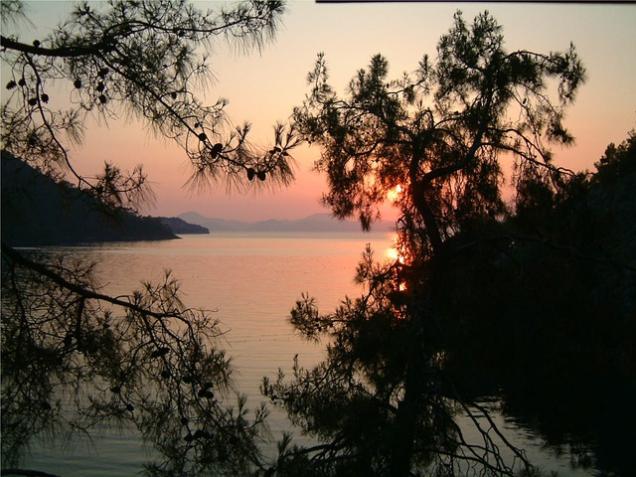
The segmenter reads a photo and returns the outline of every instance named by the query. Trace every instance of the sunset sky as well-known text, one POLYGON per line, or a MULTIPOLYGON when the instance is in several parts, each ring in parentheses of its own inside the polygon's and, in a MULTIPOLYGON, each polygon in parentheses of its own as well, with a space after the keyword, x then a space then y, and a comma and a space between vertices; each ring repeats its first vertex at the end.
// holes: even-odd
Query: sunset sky
MULTIPOLYGON (((373 54, 381 53, 389 60, 391 77, 399 77, 403 71, 413 71, 425 52, 435 59, 437 39, 450 28, 454 11, 461 9, 469 21, 478 12, 488 9, 503 26, 508 49, 525 49, 541 52, 564 50, 573 42, 586 68, 588 78, 564 121, 576 138, 576 144, 568 149, 555 149, 556 163, 576 170, 591 169, 609 142, 621 142, 636 125, 636 5, 423 3, 314 4, 308 1, 291 1, 275 39, 261 51, 247 53, 217 42, 210 60, 215 78, 203 94, 208 103, 214 103, 220 97, 229 99, 228 114, 235 125, 249 120, 253 125, 253 143, 270 145, 272 127, 276 121, 286 121, 294 106, 301 103, 307 90, 305 80, 318 52, 325 52, 333 86, 342 92, 356 71, 366 65, 373 54)), ((222 182, 207 192, 193 194, 182 187, 192 171, 184 153, 174 144, 152 136, 143 125, 120 120, 110 122, 108 127, 90 121, 84 145, 72 151, 74 161, 82 172, 91 173, 106 160, 128 168, 142 162, 150 176, 157 199, 155 207, 144 211, 153 215, 173 215, 192 210, 211 217, 257 220, 273 218, 298 218, 313 213, 327 211, 318 203, 324 187, 324 179, 310 169, 321 151, 316 147, 300 149, 295 155, 298 166, 296 182, 288 189, 228 195, 222 182)), ((27 13, 35 27, 22 26, 21 37, 28 39, 45 32, 68 12, 70 2, 27 2, 27 13)), ((219 2, 194 2, 203 8, 218 8, 219 2)))

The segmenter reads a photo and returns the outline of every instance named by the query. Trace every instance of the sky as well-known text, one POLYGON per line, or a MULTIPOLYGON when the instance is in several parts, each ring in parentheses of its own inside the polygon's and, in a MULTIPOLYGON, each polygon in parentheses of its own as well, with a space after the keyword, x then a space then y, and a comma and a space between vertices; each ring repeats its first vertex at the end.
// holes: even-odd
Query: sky
MULTIPOLYGON (((460 9, 467 21, 483 10, 489 10, 503 27, 507 49, 526 49, 544 53, 565 50, 573 42, 587 70, 587 81, 579 91, 575 104, 568 109, 565 123, 576 138, 574 147, 553 149, 556 163, 574 170, 592 169, 610 142, 620 143, 636 125, 636 5, 440 3, 381 3, 317 4, 308 1, 290 0, 276 37, 260 51, 246 52, 218 42, 209 53, 214 79, 201 95, 210 105, 221 97, 229 100, 227 111, 232 122, 237 125, 249 120, 253 126, 252 142, 268 147, 271 143, 273 125, 278 121, 286 122, 294 107, 301 104, 307 91, 306 78, 319 52, 325 52, 332 85, 341 93, 357 70, 367 65, 372 55, 382 53, 389 61, 391 77, 398 78, 404 71, 413 72, 424 53, 434 59, 437 41, 451 26, 453 13, 460 9)), ((144 125, 121 118, 107 123, 89 120, 84 144, 72 150, 72 158, 79 171, 92 174, 106 161, 113 162, 128 170, 141 162, 149 175, 157 200, 153 206, 147 206, 143 212, 153 215, 174 215, 193 210, 205 216, 253 221, 273 218, 292 219, 327 211, 319 201, 326 188, 324 177, 311 169, 320 154, 319 147, 303 147, 296 151, 296 182, 284 189, 228 193, 222 182, 208 190, 194 194, 184 186, 192 171, 184 152, 174 144, 152 135, 144 125)), ((71 3, 52 2, 27 2, 27 13, 33 25, 21 27, 20 35, 25 39, 42 34, 64 17, 71 3)), ((193 2, 203 8, 218 8, 221 2, 193 2)), ((388 208, 384 216, 392 216, 388 208)))

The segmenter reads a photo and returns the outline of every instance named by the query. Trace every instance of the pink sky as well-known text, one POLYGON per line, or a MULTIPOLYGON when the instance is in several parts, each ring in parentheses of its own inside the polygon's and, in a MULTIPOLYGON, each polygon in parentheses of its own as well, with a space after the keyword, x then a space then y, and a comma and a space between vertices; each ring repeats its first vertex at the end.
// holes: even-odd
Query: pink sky
MULTIPOLYGON (((414 69, 425 52, 434 58, 437 39, 450 27, 454 11, 461 7, 467 19, 487 8, 504 27, 504 35, 509 49, 523 48, 541 52, 566 49, 570 41, 574 43, 587 69, 588 77, 565 121, 576 138, 576 145, 566 150, 555 149, 557 163, 576 170, 591 169, 609 142, 621 142, 636 123, 636 5, 456 4, 401 3, 397 4, 315 4, 307 2, 291 2, 276 39, 261 52, 242 53, 218 43, 209 60, 216 78, 202 95, 210 104, 220 97, 229 99, 228 113, 235 124, 248 120, 254 125, 253 142, 268 146, 274 122, 286 120, 294 107, 302 102, 306 91, 305 80, 318 52, 325 51, 333 85, 342 92, 357 69, 365 66, 372 55, 379 52, 388 57, 393 77, 414 69)), ((248 220, 275 218, 297 218, 326 210, 318 203, 325 184, 322 177, 310 170, 320 152, 317 147, 304 147, 295 154, 298 166, 296 183, 284 190, 263 190, 241 194, 228 194, 223 183, 203 193, 193 194, 182 187, 190 175, 190 167, 183 152, 172 143, 153 137, 141 124, 122 120, 110 121, 108 127, 93 121, 88 124, 86 139, 82 146, 73 150, 73 159, 82 172, 91 173, 106 160, 127 168, 142 162, 150 176, 157 199, 156 206, 145 211, 153 215, 173 215, 192 210, 207 216, 248 220)), ((63 16, 69 5, 65 2, 29 2, 30 16, 37 29, 26 28, 21 33, 25 39, 41 33, 63 16)), ((217 7, 219 2, 196 2, 202 7, 217 7)))

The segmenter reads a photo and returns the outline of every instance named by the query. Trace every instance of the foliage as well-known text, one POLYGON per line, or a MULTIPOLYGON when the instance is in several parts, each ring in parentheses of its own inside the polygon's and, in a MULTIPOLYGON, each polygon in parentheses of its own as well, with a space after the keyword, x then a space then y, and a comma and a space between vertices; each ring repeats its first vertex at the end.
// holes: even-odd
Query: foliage
POLYGON ((636 203, 634 199, 636 152, 634 134, 630 133, 628 140, 617 146, 609 145, 594 174, 582 174, 563 180, 557 187, 536 178, 526 178, 516 200, 516 213, 503 222, 493 223, 455 238, 461 251, 448 260, 439 276, 436 299, 445 311, 448 356, 447 371, 468 395, 502 393, 504 410, 542 434, 549 444, 559 446, 575 441, 574 453, 583 466, 593 460, 598 468, 621 475, 628 475, 632 464, 622 453, 636 417, 630 405, 619 405, 633 401, 636 385, 636 281, 636 230, 631 219, 636 213, 636 203))
POLYGON ((389 82, 387 61, 379 54, 350 81, 346 94, 340 97, 329 84, 325 59, 321 54, 308 79, 311 89, 303 105, 294 110, 294 125, 304 139, 322 147, 316 168, 329 176, 329 191, 323 199, 338 217, 357 215, 365 229, 370 227, 389 191, 393 193, 400 211, 396 263, 376 264, 367 250, 358 271, 358 280, 366 285, 366 294, 357 300, 346 299, 334 314, 321 315, 309 297, 298 302, 292 313, 292 324, 309 339, 326 338, 329 344, 326 360, 311 370, 295 368, 292 376, 264 382, 263 393, 287 410, 293 421, 320 442, 314 447, 284 448, 276 468, 282 475, 293 475, 299 467, 311 466, 315 475, 514 475, 516 468, 531 469, 522 451, 511 445, 493 422, 486 407, 475 401, 447 370, 454 349, 451 331, 463 315, 462 290, 466 277, 445 269, 455 256, 473 245, 465 236, 479 243, 510 213, 502 199, 502 161, 511 157, 516 165, 514 184, 521 189, 531 176, 556 183, 572 173, 552 165, 548 143, 570 144, 573 139, 562 124, 564 112, 584 79, 584 69, 572 45, 565 53, 540 54, 524 50, 506 52, 501 28, 486 11, 467 24, 458 12, 451 30, 440 38, 434 63, 425 55, 414 74, 389 82), (457 424, 459 414, 473 423, 478 438, 466 438, 457 424), (502 446, 513 459, 503 459, 502 446), (441 295, 457 307, 450 308, 441 295))
MULTIPOLYGON (((52 254, 17 251, 2 243, 2 465, 17 465, 32 439, 46 435, 90 433, 96 424, 117 422, 127 429, 132 425, 159 453, 146 470, 150 475, 238 475, 253 471, 262 461, 257 446, 266 412, 260 408, 249 418, 242 396, 233 407, 229 361, 218 347, 219 327, 207 311, 190 309, 180 301, 177 281, 168 273, 161 284, 144 283, 141 290, 115 298, 100 291, 90 264, 52 254)), ((261 48, 275 31, 285 6, 279 0, 254 0, 206 12, 183 0, 114 0, 100 4, 83 2, 74 7, 68 19, 46 37, 29 44, 7 33, 25 17, 22 2, 2 1, 2 72, 7 81, 1 108, 3 157, 18 157, 58 181, 71 178, 73 185, 91 194, 104 212, 132 208, 153 199, 142 166, 127 174, 114 164, 107 163, 102 174, 92 178, 77 173, 69 146, 81 142, 87 119, 94 117, 103 122, 123 114, 147 124, 159 137, 175 140, 193 165, 193 186, 219 178, 239 187, 259 183, 288 184, 293 178, 289 151, 298 143, 294 131, 276 125, 273 148, 260 149, 249 144, 249 124, 228 131, 224 99, 211 106, 203 104, 195 95, 211 76, 205 50, 221 39, 247 48, 261 48)))
POLYGON ((94 286, 93 265, 58 256, 25 257, 3 246, 2 398, 2 452, 4 465, 16 464, 32 438, 45 432, 54 434, 87 432, 100 422, 133 423, 145 439, 160 451, 161 459, 149 467, 152 475, 199 475, 202 471, 234 474, 243 473, 259 459, 256 441, 265 417, 264 409, 258 410, 252 420, 248 418, 244 399, 238 396, 238 409, 232 410, 227 399, 230 382, 229 359, 215 346, 220 333, 216 323, 206 311, 186 308, 180 300, 178 282, 168 272, 161 283, 146 283, 131 295, 114 299, 104 295, 94 286))
POLYGON ((452 30, 440 39, 436 64, 424 55, 415 73, 394 81, 387 81, 388 63, 381 55, 375 55, 366 71, 361 69, 349 85, 346 97, 340 98, 329 84, 325 60, 321 55, 308 79, 312 89, 304 105, 295 110, 295 125, 306 140, 322 145, 322 155, 315 167, 328 173, 330 189, 324 200, 340 218, 357 213, 366 228, 377 215, 377 204, 384 201, 387 189, 400 185, 404 191, 400 204, 404 220, 414 221, 402 227, 423 229, 427 236, 424 252, 428 254, 473 217, 487 215, 494 217, 503 212, 500 159, 508 153, 527 163, 555 170, 545 140, 568 144, 572 139, 562 124, 564 109, 574 98, 577 88, 584 79, 584 70, 573 47, 564 53, 539 54, 523 50, 511 52, 504 51, 502 29, 488 13, 478 15, 470 27, 457 12, 452 30), (550 99, 551 81, 558 82, 556 101, 550 99))
POLYGON ((13 36, 2 36, 2 60, 8 95, 2 103, 2 147, 49 172, 71 172, 78 186, 92 190, 102 201, 134 206, 148 199, 147 178, 141 167, 126 175, 115 165, 107 163, 103 174, 94 179, 79 175, 73 167, 67 144, 81 141, 88 114, 109 120, 121 112, 145 122, 158 136, 175 140, 184 150, 194 168, 193 179, 194 185, 222 176, 240 187, 257 177, 262 180, 269 178, 275 183, 288 184, 293 176, 288 152, 296 143, 294 133, 277 125, 274 148, 262 152, 248 144, 249 124, 227 131, 224 109, 228 101, 221 99, 212 106, 203 105, 195 95, 197 88, 204 86, 210 76, 208 60, 202 47, 210 47, 221 37, 229 41, 236 41, 245 47, 260 46, 273 35, 284 8, 283 2, 255 0, 224 10, 203 12, 185 0, 145 1, 126 1, 112 0, 105 6, 83 3, 74 8, 69 18, 49 36, 30 45, 13 36), (62 98, 52 96, 67 94, 66 109, 60 108, 62 98))
POLYGON ((524 377, 533 369, 544 375, 554 373, 553 380, 572 387, 581 376, 612 376, 616 379, 633 378, 636 374, 634 304, 636 293, 633 274, 636 269, 636 230, 630 218, 636 213, 636 204, 632 192, 635 185, 636 144, 633 133, 618 147, 609 145, 594 174, 574 176, 556 188, 532 178, 525 180, 516 201, 516 212, 505 221, 484 225, 480 231, 462 234, 454 239, 462 251, 446 262, 438 295, 449 315, 462 318, 448 320, 452 329, 463 337, 455 336, 456 352, 465 361, 459 368, 484 366, 492 373, 494 362, 502 361, 496 369, 505 371, 512 379, 520 368, 527 368, 524 377), (483 363, 474 359, 478 355, 489 358, 483 363), (499 311, 493 314, 492 307, 496 302, 499 311))
MULTIPOLYGON (((318 445, 306 447, 283 447, 276 468, 278 475, 295 475, 311 470, 311 475, 430 475, 514 475, 514 463, 506 462, 500 454, 499 445, 510 445, 494 426, 485 409, 478 404, 465 401, 445 374, 446 353, 438 345, 441 323, 428 315, 427 304, 409 292, 395 291, 400 280, 397 266, 381 267, 374 262, 372 251, 366 250, 357 277, 368 284, 369 292, 355 300, 346 299, 333 314, 319 315, 315 303, 307 297, 297 303, 292 313, 292 321, 305 337, 313 339, 320 335, 328 341, 326 361, 309 370, 294 366, 292 376, 279 375, 275 382, 263 381, 262 392, 274 402, 286 410, 293 423, 318 440, 318 445), (454 419, 459 413, 467 414, 479 433, 478 440, 468 438, 454 419)), ((527 463, 521 451, 511 446, 515 461, 527 463)))

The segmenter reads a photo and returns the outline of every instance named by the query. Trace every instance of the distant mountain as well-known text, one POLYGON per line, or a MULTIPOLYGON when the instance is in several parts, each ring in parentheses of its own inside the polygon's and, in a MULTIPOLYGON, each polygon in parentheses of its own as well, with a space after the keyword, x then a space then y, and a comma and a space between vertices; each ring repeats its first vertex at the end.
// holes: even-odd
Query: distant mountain
POLYGON ((248 223, 232 220, 228 220, 213 218, 209 218, 201 215, 195 212, 188 212, 179 215, 178 217, 190 223, 206 227, 212 233, 218 231, 243 231, 247 229, 248 223))
MULTIPOLYGON (((322 214, 314 214, 304 218, 295 220, 283 220, 273 219, 255 222, 246 222, 205 217, 195 212, 189 212, 178 215, 180 218, 192 223, 207 227, 211 233, 218 232, 361 232, 361 227, 359 222, 351 220, 340 220, 326 213, 322 214)), ((377 231, 392 230, 392 223, 382 221, 373 224, 372 230, 377 231)))
POLYGON ((178 239, 172 231, 157 218, 139 216, 122 208, 108 208, 96 198, 64 182, 59 183, 7 152, 2 150, 1 159, 1 234, 3 242, 16 246, 61 245, 94 242, 152 240, 178 239))
POLYGON ((209 234, 209 230, 205 227, 187 222, 180 218, 176 217, 158 217, 161 222, 169 228, 173 233, 178 234, 209 234))

